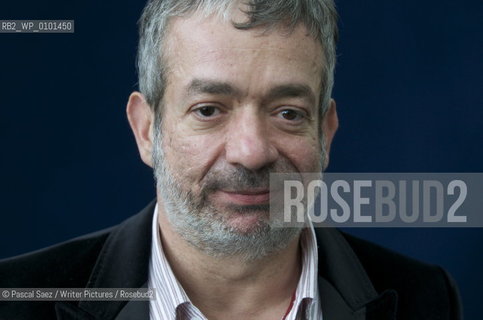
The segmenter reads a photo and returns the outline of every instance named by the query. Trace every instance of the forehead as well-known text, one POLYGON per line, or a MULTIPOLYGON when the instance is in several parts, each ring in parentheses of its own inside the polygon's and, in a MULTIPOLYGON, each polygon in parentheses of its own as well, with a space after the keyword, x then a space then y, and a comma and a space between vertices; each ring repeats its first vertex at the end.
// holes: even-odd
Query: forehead
POLYGON ((246 30, 240 30, 234 27, 231 21, 227 21, 215 16, 206 17, 195 13, 188 17, 176 17, 170 20, 168 31, 165 41, 165 61, 168 67, 168 79, 180 74, 185 76, 202 77, 227 77, 220 80, 245 80, 250 81, 259 80, 265 83, 272 81, 289 82, 312 82, 314 91, 319 91, 323 60, 322 45, 300 24, 290 31, 285 28, 275 28, 268 30, 262 27, 246 30), (252 73, 259 73, 260 77, 255 79, 252 73))

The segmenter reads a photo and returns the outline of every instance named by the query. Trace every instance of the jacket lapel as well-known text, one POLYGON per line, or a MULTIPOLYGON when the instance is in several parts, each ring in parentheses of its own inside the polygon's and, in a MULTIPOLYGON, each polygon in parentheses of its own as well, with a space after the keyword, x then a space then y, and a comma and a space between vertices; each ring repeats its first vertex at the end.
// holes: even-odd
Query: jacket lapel
MULTIPOLYGON (((396 292, 391 289, 378 295, 356 255, 338 230, 331 228, 316 228, 317 241, 319 249, 319 288, 323 315, 325 319, 336 320, 390 320, 395 319, 397 296, 396 292)), ((151 226, 155 200, 138 214, 125 221, 112 231, 105 243, 94 268, 86 288, 140 288, 146 285, 148 273, 151 244, 151 226)), ((132 319, 149 319, 149 305, 148 301, 80 301, 78 305, 66 302, 56 302, 56 312, 58 320, 80 320, 113 319, 119 320, 132 319)))
POLYGON ((116 316, 115 320, 131 320, 136 319, 145 320, 149 320, 149 301, 129 301, 122 309, 118 315, 116 316))
MULTIPOLYGON (((151 226, 155 200, 138 214, 130 218, 114 229, 107 239, 92 272, 86 288, 140 288, 146 285, 148 277, 149 263, 151 244, 151 226)), ((124 317, 118 319, 130 319, 125 317, 139 312, 147 315, 145 319, 149 319, 149 305, 148 301, 129 302, 108 300, 110 301, 80 301, 78 305, 66 302, 56 302, 56 312, 58 320, 74 320, 115 319, 118 314, 124 317)), ((144 319, 140 314, 134 319, 144 319)))
POLYGON ((319 249, 319 290, 323 314, 325 319, 358 320, 386 320, 395 319, 397 296, 396 292, 392 290, 386 291, 379 295, 376 291, 364 269, 351 247, 338 230, 333 228, 316 228, 317 241, 319 249))

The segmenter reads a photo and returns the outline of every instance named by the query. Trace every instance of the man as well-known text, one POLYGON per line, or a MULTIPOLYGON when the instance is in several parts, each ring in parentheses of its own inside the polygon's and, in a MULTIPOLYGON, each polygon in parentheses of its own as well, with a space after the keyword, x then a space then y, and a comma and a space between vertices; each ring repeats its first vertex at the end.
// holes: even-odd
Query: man
POLYGON ((0 318, 17 319, 384 319, 459 319, 458 297, 452 282, 442 269, 417 262, 331 229, 314 229, 311 224, 302 228, 279 228, 269 218, 269 173, 319 172, 327 166, 331 143, 338 125, 335 103, 331 98, 335 62, 336 16, 333 1, 196 1, 148 1, 140 22, 140 40, 138 62, 140 92, 131 93, 127 107, 127 114, 143 161, 154 169, 157 185, 157 199, 140 213, 116 227, 30 254, 3 261, 0 265, 1 287, 156 288, 157 298, 148 302, 117 301, 43 302, 1 302, 0 318))

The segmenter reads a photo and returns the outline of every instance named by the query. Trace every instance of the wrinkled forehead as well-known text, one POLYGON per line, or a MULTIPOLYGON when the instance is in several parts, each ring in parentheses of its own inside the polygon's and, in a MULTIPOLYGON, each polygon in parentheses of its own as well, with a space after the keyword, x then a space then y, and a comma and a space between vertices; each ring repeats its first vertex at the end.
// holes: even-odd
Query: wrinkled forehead
MULTIPOLYGON (((280 23, 271 27, 261 26, 248 29, 241 29, 236 27, 232 20, 215 14, 207 15, 197 12, 184 16, 170 18, 164 45, 164 62, 168 64, 168 69, 172 62, 178 60, 183 56, 198 55, 216 50, 220 51, 224 49, 255 50, 271 50, 278 55, 286 55, 295 59, 299 58, 308 59, 314 68, 322 70, 324 62, 324 56, 321 43, 316 38, 312 36, 304 25, 300 23, 292 27, 287 24, 280 23)), ((237 19, 246 14, 237 9, 237 19)))
POLYGON ((323 55, 320 43, 309 34, 303 25, 298 25, 290 32, 283 28, 267 30, 254 28, 246 30, 235 28, 231 22, 214 17, 205 17, 201 15, 192 15, 188 17, 177 17, 171 21, 170 30, 166 41, 165 62, 168 68, 167 73, 168 83, 173 79, 179 79, 179 75, 192 76, 190 75, 207 76, 212 72, 226 80, 242 82, 248 78, 250 72, 263 73, 269 73, 270 77, 261 77, 256 79, 263 81, 258 85, 270 85, 276 82, 288 82, 293 81, 309 84, 314 92, 319 92, 323 69, 323 55))

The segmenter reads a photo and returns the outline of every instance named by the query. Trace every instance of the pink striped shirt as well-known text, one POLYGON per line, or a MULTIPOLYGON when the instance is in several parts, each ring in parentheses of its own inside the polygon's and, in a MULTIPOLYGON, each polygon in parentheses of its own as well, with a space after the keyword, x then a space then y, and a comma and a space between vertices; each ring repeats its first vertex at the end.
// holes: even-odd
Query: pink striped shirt
MULTIPOLYGON (((150 320, 208 320, 197 307, 193 305, 181 285, 176 278, 164 254, 159 234, 158 222, 158 207, 156 204, 152 226, 152 245, 149 269, 148 287, 156 290, 156 299, 150 301, 150 320)), ((301 236, 302 260, 302 272, 296 290, 295 299, 291 309, 285 320, 322 320, 322 312, 319 300, 319 294, 317 284, 317 274, 318 256, 315 235, 313 226, 310 222, 310 226, 302 232, 301 236)))

